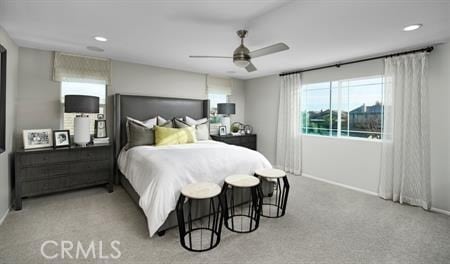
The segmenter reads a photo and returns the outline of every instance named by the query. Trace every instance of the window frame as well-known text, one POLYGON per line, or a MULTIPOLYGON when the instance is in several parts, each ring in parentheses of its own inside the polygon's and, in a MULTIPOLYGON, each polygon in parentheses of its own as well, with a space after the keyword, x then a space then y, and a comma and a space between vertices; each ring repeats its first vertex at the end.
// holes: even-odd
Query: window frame
MULTIPOLYGON (((384 92, 385 78, 383 74, 376 74, 378 75, 373 75, 335 80, 317 82, 305 84, 302 84, 302 101, 304 89, 303 87, 311 84, 322 83, 329 83, 329 105, 330 115, 333 116, 333 104, 332 106, 333 98, 332 99, 333 92, 333 88, 337 88, 337 121, 336 135, 333 135, 333 128, 332 124, 333 122, 333 118, 330 118, 329 131, 329 135, 317 134, 312 134, 304 133, 304 120, 301 121, 301 126, 300 133, 302 136, 321 137, 336 139, 343 139, 363 141, 376 142, 381 142, 384 136, 383 129, 384 113, 384 109, 382 106, 381 113, 381 131, 379 132, 380 138, 357 137, 348 135, 348 136, 342 135, 342 120, 343 86, 342 84, 346 82, 371 79, 380 78, 382 79, 381 88, 381 103, 384 107, 384 92), (337 87, 333 87, 333 82, 337 82, 337 87)), ((348 111, 347 131, 351 132, 350 131, 349 126, 349 117, 350 111, 348 111)), ((302 113, 308 109, 301 108, 301 117, 303 116, 302 113)), ((372 133, 378 134, 378 132, 374 132, 372 133)), ((353 132, 359 132, 358 130, 353 132)))

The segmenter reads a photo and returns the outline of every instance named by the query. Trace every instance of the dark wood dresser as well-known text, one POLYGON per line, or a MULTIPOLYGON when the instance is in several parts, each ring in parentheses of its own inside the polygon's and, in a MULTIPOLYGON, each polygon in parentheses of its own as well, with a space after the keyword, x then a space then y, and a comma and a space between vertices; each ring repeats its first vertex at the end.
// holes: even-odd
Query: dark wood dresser
POLYGON ((211 138, 216 141, 220 141, 228 144, 240 146, 255 150, 257 149, 257 138, 256 134, 250 134, 246 135, 242 135, 236 136, 231 135, 221 136, 215 135, 211 135, 211 138))
POLYGON ((24 150, 16 151, 14 159, 15 164, 14 187, 14 209, 19 211, 22 207, 22 198, 93 186, 98 185, 106 185, 109 192, 113 192, 113 149, 111 144, 95 145, 82 148, 73 146, 69 148, 24 150))

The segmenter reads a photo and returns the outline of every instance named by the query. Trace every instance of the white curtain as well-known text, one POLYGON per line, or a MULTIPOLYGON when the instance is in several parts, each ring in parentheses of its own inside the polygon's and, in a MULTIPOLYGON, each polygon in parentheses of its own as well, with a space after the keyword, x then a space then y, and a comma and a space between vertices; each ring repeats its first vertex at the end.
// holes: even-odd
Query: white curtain
POLYGON ((301 122, 301 74, 292 74, 281 77, 281 83, 278 118, 276 154, 276 167, 285 171, 296 175, 300 175, 302 166, 301 161, 301 148, 302 140, 300 128, 301 122))
POLYGON ((429 110, 428 101, 429 93, 426 81, 428 55, 424 53, 418 53, 388 58, 385 61, 384 121, 384 133, 382 149, 382 160, 379 187, 379 197, 397 202, 420 206, 428 210, 431 205, 430 182, 430 149, 429 126, 429 110))

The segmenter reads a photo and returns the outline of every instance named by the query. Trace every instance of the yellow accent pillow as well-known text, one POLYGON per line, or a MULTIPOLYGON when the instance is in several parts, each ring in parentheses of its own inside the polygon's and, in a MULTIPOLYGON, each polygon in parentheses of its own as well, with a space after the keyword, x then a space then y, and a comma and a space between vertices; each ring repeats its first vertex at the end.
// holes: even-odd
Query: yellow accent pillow
POLYGON ((158 146, 177 144, 182 144, 193 143, 197 142, 195 129, 194 127, 176 128, 170 128, 155 126, 155 145, 158 146))

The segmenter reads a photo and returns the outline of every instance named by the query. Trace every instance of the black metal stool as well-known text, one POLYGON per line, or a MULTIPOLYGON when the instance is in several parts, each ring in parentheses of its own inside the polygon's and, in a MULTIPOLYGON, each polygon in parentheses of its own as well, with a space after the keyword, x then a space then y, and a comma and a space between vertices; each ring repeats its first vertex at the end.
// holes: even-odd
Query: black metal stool
POLYGON ((263 194, 263 201, 262 205, 261 216, 272 218, 277 218, 281 217, 285 215, 287 202, 289 191, 290 186, 285 172, 281 170, 277 169, 262 169, 256 171, 255 175, 260 177, 268 181, 273 183, 273 188, 271 193, 263 194))
POLYGON ((222 190, 224 225, 230 230, 237 233, 247 233, 255 231, 259 227, 260 213, 262 206, 262 194, 260 186, 260 180, 253 176, 241 174, 243 175, 233 175, 226 178, 222 190))
POLYGON ((206 251, 212 249, 218 245, 220 241, 223 220, 220 197, 221 189, 219 185, 212 183, 196 183, 185 186, 182 190, 176 207, 181 246, 190 251, 199 252, 206 251), (207 208, 209 202, 209 211, 205 212, 198 212, 203 208, 207 208), (208 215, 202 218, 202 215, 208 215), (187 215, 185 217, 185 210, 187 215), (193 207, 193 202, 195 203, 193 207), (185 205, 186 198, 187 200, 185 205))

